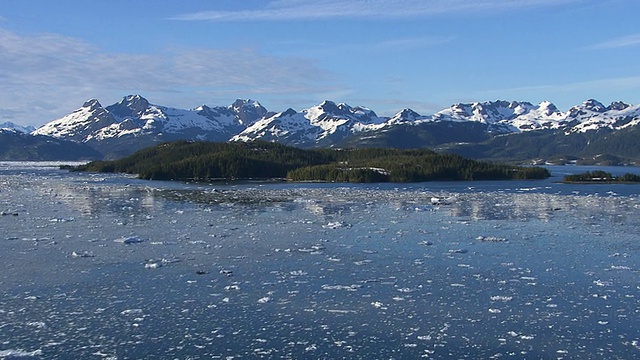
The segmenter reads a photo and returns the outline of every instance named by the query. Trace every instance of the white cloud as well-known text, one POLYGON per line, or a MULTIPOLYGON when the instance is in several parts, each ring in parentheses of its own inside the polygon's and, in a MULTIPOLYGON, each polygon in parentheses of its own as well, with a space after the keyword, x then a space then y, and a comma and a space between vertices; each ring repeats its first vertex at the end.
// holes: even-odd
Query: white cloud
POLYGON ((588 47, 588 49, 597 50, 611 49, 627 47, 638 46, 640 45, 640 34, 627 35, 629 36, 620 37, 596 44, 588 47))
POLYGON ((543 6, 554 6, 565 3, 579 1, 581 0, 394 0, 279 0, 275 1, 271 0, 263 7, 259 9, 231 11, 204 11, 179 15, 172 18, 173 20, 196 21, 264 21, 299 20, 350 18, 402 18, 460 12, 473 13, 480 11, 504 11, 543 6))
POLYGON ((264 55, 254 50, 168 49, 162 54, 110 54, 79 40, 55 34, 45 34, 34 36, 25 36, 0 29, 0 114, 0 122, 8 120, 21 124, 38 125, 74 110, 90 97, 111 101, 130 93, 154 94, 150 101, 165 105, 187 107, 197 106, 212 99, 263 94, 289 95, 293 97, 300 93, 325 91, 329 87, 321 85, 327 74, 308 59, 264 55), (175 104, 175 99, 183 98, 190 103, 175 104))

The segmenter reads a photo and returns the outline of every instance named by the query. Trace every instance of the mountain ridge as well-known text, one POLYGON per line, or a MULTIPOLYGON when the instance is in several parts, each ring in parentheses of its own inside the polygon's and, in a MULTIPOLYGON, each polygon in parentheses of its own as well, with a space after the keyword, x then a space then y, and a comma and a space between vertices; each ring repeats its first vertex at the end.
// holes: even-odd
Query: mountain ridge
POLYGON ((103 107, 97 99, 89 99, 80 108, 61 118, 52 121, 32 131, 32 135, 42 135, 84 143, 105 154, 105 158, 118 158, 150 145, 173 140, 198 140, 219 142, 265 140, 304 148, 357 146, 389 146, 436 147, 443 144, 487 141, 496 136, 546 130, 561 132, 566 135, 598 131, 617 131, 640 124, 640 106, 617 101, 607 106, 592 98, 563 112, 548 100, 535 105, 529 102, 500 100, 454 104, 431 115, 421 115, 408 107, 389 117, 378 116, 371 108, 326 100, 319 104, 299 111, 290 108, 281 112, 270 112, 256 100, 239 99, 227 106, 211 107, 204 105, 191 109, 181 109, 153 104, 140 95, 127 95, 115 104, 103 107), (390 139, 391 136, 404 136, 414 140, 404 142, 400 139, 390 139))

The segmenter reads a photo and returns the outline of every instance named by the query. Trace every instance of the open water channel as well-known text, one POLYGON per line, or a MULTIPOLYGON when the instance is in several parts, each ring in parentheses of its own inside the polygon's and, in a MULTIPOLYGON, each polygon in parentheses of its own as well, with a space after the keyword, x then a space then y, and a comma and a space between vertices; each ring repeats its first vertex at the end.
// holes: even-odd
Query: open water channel
MULTIPOLYGON (((0 163, 0 359, 229 359, 252 358, 325 359, 405 359, 428 358, 630 359, 640 357, 640 185, 570 185, 556 183, 564 173, 579 173, 590 169, 577 167, 553 167, 553 178, 544 181, 440 182, 414 184, 193 184, 144 181, 121 175, 66 172, 44 163, 0 163), (432 197, 451 199, 450 205, 432 205, 432 197)), ((604 169, 608 171, 640 173, 638 168, 604 169)))

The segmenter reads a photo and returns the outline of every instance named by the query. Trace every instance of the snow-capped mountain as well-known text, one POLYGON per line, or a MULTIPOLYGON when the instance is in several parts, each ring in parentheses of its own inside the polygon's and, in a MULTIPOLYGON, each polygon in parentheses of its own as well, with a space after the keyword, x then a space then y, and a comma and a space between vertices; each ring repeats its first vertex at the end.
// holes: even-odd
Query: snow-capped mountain
POLYGON ((190 110, 180 109, 150 104, 147 100, 139 95, 125 96, 119 103, 104 107, 95 99, 88 100, 83 106, 72 113, 62 118, 46 124, 32 133, 36 134, 69 138, 83 142, 98 141, 130 135, 134 136, 155 135, 164 134, 191 136, 204 140, 219 141, 225 141, 267 113, 266 109, 257 102, 249 100, 238 100, 229 106, 211 108, 205 105, 190 110))
POLYGON ((302 146, 329 146, 344 139, 353 133, 365 130, 370 126, 384 123, 387 119, 378 117, 372 110, 364 107, 352 107, 343 103, 337 104, 330 101, 325 101, 318 105, 298 112, 292 109, 263 118, 259 120, 231 139, 233 141, 248 141, 258 139, 281 142, 291 145, 302 146))
POLYGON ((529 102, 507 101, 493 101, 455 104, 432 115, 424 116, 410 109, 404 109, 390 117, 381 117, 369 108, 325 101, 315 106, 298 111, 291 109, 278 113, 270 112, 254 100, 238 100, 228 106, 209 107, 205 105, 192 109, 180 109, 152 104, 140 95, 128 95, 117 103, 104 108, 97 99, 88 100, 80 108, 66 116, 46 124, 34 131, 33 135, 45 135, 85 143, 100 151, 110 158, 124 156, 144 147, 165 141, 180 140, 235 141, 265 140, 302 147, 357 146, 371 144, 400 146, 403 142, 401 138, 388 142, 375 140, 388 136, 412 137, 411 146, 431 146, 452 142, 475 142, 497 134, 522 133, 539 130, 555 130, 570 134, 604 129, 617 130, 636 125, 640 122, 640 105, 633 106, 620 102, 615 102, 608 106, 591 99, 564 112, 548 101, 535 105, 529 102), (356 139, 372 139, 377 141, 362 142, 356 139))
POLYGON ((491 102, 459 103, 438 112, 432 116, 421 121, 444 121, 463 122, 472 121, 481 123, 487 125, 489 131, 504 133, 546 129, 556 129, 562 127, 564 123, 565 114, 561 113, 551 102, 542 102, 536 106, 528 102, 523 102, 493 101, 491 102))
POLYGON ((22 126, 8 121, 6 122, 0 123, 0 130, 4 130, 15 131, 22 133, 30 133, 35 130, 35 128, 31 126, 22 126))
POLYGON ((33 135, 43 135, 74 140, 74 141, 86 143, 105 153, 111 153, 114 148, 118 151, 111 156, 119 156, 159 142, 182 139, 193 140, 226 141, 260 118, 267 114, 267 110, 256 101, 248 100, 238 100, 228 107, 209 107, 205 105, 188 110, 150 104, 147 100, 139 95, 128 95, 116 104, 104 107, 95 99, 90 99, 80 108, 70 114, 46 124, 34 131, 33 135))
POLYGON ((487 125, 487 131, 498 133, 507 133, 554 129, 563 129, 574 132, 581 132, 606 128, 615 130, 638 124, 640 117, 640 105, 632 106, 622 102, 614 102, 609 106, 605 106, 596 100, 590 99, 579 105, 573 107, 566 112, 561 112, 552 102, 544 101, 537 105, 526 102, 491 101, 487 102, 463 103, 455 104, 430 116, 423 116, 410 109, 404 109, 378 126, 365 127, 364 130, 379 129, 400 124, 422 124, 430 122, 475 122, 487 125))
POLYGON ((591 99, 586 101, 581 105, 572 107, 566 114, 566 119, 572 122, 572 126, 566 132, 585 132, 591 130, 597 130, 605 128, 610 129, 622 129, 640 124, 640 105, 633 106, 622 102, 613 102, 610 106, 605 106, 596 100, 591 99))

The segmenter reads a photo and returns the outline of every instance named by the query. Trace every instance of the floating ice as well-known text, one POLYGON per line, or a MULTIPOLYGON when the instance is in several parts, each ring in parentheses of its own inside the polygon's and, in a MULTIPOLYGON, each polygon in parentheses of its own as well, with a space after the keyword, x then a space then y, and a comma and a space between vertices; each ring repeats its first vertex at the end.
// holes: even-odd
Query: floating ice
POLYGON ((77 258, 88 258, 95 257, 94 253, 91 251, 85 251, 79 252, 73 251, 71 254, 72 257, 77 258))
POLYGON ((43 351, 39 349, 38 350, 30 351, 9 349, 7 350, 0 350, 0 358, 11 359, 11 358, 32 357, 41 356, 43 355, 43 351))
POLYGON ((432 205, 450 205, 456 200, 455 197, 451 196, 452 197, 431 197, 431 199, 430 200, 432 205))
POLYGON ((26 325, 35 327, 41 329, 47 328, 46 323, 39 321, 35 321, 33 322, 27 322, 26 325))
POLYGON ((484 242, 505 242, 509 241, 505 238, 492 236, 478 236, 476 239, 476 240, 484 242))
POLYGON ((346 223, 341 221, 337 221, 333 222, 329 222, 328 224, 322 226, 325 228, 332 229, 351 228, 351 224, 346 223))
POLYGON ((233 271, 228 269, 223 269, 218 272, 223 275, 228 276, 228 277, 233 275, 233 271))
POLYGON ((614 285, 612 281, 602 280, 599 279, 592 282, 597 286, 606 287, 614 285))
POLYGON ((162 263, 160 262, 148 262, 144 264, 145 269, 154 269, 162 267, 162 263))
POLYGON ((124 236, 114 240, 114 242, 126 244, 131 244, 140 243, 144 242, 144 240, 137 236, 124 236))
POLYGON ((454 254, 464 254, 468 253, 468 250, 466 249, 451 249, 447 252, 454 254))
POLYGON ((371 303, 372 306, 379 309, 386 310, 387 308, 383 303, 378 301, 375 301, 371 303))
POLYGON ((566 184, 521 182, 477 182, 471 190, 465 183, 381 184, 217 184, 215 195, 208 184, 149 182, 113 174, 99 176, 50 170, 47 175, 4 175, 0 167, 0 208, 8 214, 0 218, 0 259, 4 265, 0 275, 0 334, 6 338, 5 349, 43 349, 42 358, 65 359, 71 351, 76 358, 136 358, 158 354, 168 358, 234 358, 271 357, 294 358, 498 358, 636 358, 639 346, 635 314, 640 286, 635 275, 640 265, 635 249, 640 221, 637 189, 625 187, 601 188, 602 195, 588 195, 595 190, 566 184), (459 194, 465 194, 448 206, 430 204, 430 198, 459 194), (85 251, 100 258, 65 261, 64 257, 81 257, 85 251), (145 239, 143 244, 115 246, 114 238, 125 244, 145 239), (232 269, 232 278, 217 272, 232 269), (49 222, 50 218, 76 220, 49 222), (567 356, 555 353, 566 348, 567 356), (607 196, 608 189, 620 195, 607 196))
POLYGON ((123 310, 121 313, 121 315, 135 315, 142 314, 143 312, 143 310, 138 308, 139 309, 131 309, 123 310))
POLYGON ((352 285, 326 285, 326 284, 321 287, 324 290, 340 290, 353 291, 357 291, 360 287, 361 289, 361 285, 354 284, 352 285))

